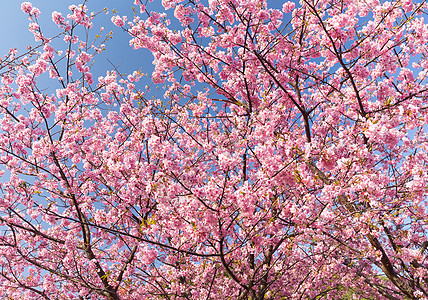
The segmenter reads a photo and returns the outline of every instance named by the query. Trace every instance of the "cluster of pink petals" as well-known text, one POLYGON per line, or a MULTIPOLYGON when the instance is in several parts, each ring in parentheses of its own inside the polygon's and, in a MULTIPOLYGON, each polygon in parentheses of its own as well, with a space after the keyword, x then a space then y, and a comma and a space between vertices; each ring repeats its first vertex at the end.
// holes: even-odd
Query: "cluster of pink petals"
POLYGON ((51 16, 60 33, 51 38, 43 36, 38 20, 40 12, 27 1, 20 6, 30 20, 29 28, 38 45, 22 55, 12 48, 0 62, 0 229, 0 294, 11 299, 339 299, 353 292, 355 297, 383 299, 428 299, 427 228, 428 140, 428 76, 428 26, 420 14, 428 12, 426 4, 405 0, 390 1, 364 0, 284 2, 281 9, 270 9, 266 0, 161 1, 165 11, 153 11, 150 2, 137 0, 134 19, 114 14, 110 22, 130 34, 130 47, 151 52, 154 68, 149 82, 141 71, 108 71, 94 80, 92 64, 105 46, 97 37, 92 43, 81 33, 93 28, 94 16, 85 5, 71 5, 66 17, 55 11, 51 16))

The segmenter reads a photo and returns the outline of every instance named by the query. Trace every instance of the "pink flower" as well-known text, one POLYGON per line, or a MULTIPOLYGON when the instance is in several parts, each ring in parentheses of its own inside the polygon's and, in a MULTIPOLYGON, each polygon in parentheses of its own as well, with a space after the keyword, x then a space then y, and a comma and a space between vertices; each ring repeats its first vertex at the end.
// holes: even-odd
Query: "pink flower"
POLYGON ((124 22, 120 16, 113 16, 111 19, 111 20, 115 25, 119 27, 123 27, 125 23, 124 22))
POLYGON ((64 23, 65 22, 65 18, 62 15, 62 14, 56 11, 55 10, 52 14, 52 19, 55 23, 55 24, 59 25, 64 23))
POLYGON ((30 14, 35 16, 36 18, 39 17, 40 14, 40 10, 34 7, 33 7, 30 12, 30 14))
POLYGON ((282 11, 285 13, 290 13, 295 7, 295 3, 293 2, 286 2, 283 4, 282 11))
POLYGON ((29 29, 31 32, 36 31, 39 27, 40 26, 36 23, 30 23, 29 25, 29 29))
POLYGON ((412 0, 405 0, 404 2, 403 0, 402 7, 406 13, 410 12, 413 8, 413 5, 412 0))
POLYGON ((32 4, 29 2, 23 2, 21 5, 21 10, 25 13, 30 13, 32 9, 32 4))
POLYGON ((47 71, 48 64, 45 60, 41 59, 37 59, 35 64, 31 66, 29 68, 34 75, 37 76, 47 71))

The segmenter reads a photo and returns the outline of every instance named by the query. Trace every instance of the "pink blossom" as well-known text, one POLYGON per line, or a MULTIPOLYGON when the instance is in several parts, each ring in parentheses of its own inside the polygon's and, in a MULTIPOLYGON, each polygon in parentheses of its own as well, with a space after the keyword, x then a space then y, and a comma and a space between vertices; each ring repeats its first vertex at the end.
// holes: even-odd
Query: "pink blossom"
POLYGON ((115 25, 119 27, 123 27, 125 24, 121 17, 116 15, 112 17, 111 20, 115 25))
POLYGON ((287 2, 278 10, 263 0, 218 0, 200 1, 162 0, 162 6, 136 0, 142 11, 131 18, 116 15, 110 20, 119 28, 128 25, 132 48, 148 50, 155 66, 151 74, 143 74, 137 64, 134 70, 112 70, 95 79, 98 55, 108 44, 89 30, 96 15, 83 5, 72 5, 66 18, 56 11, 51 15, 57 31, 44 36, 36 18, 40 14, 26 1, 21 7, 30 17, 29 27, 38 41, 21 54, 14 47, 1 59, 0 114, 0 218, 3 233, 0 237, 1 294, 10 299, 67 298, 152 299, 174 297, 178 299, 317 299, 342 299, 350 291, 360 298, 382 299, 390 295, 397 299, 427 297, 426 269, 428 156, 427 111, 428 25, 418 14, 427 12, 427 7, 407 1, 393 2, 375 0, 342 2, 318 1, 287 2))
POLYGON ((21 5, 21 10, 25 13, 29 14, 31 12, 32 8, 32 4, 29 2, 23 2, 21 5))
POLYGON ((32 7, 30 13, 30 15, 32 15, 36 17, 37 18, 38 18, 40 14, 40 10, 38 8, 32 7))
POLYGON ((39 25, 36 23, 30 23, 29 26, 29 30, 32 31, 32 32, 37 30, 38 28, 39 30, 39 25))
POLYGON ((289 13, 294 9, 295 5, 295 3, 293 2, 291 2, 287 1, 289 2, 284 2, 283 6, 282 7, 282 11, 285 13, 289 13))
POLYGON ((55 24, 59 25, 64 24, 65 20, 65 19, 62 15, 62 14, 56 11, 52 12, 52 19, 55 23, 55 24))

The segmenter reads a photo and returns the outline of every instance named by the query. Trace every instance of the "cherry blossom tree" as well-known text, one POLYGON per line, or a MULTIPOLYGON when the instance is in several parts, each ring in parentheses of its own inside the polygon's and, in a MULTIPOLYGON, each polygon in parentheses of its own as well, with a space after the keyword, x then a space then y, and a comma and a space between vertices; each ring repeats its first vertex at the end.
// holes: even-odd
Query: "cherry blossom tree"
POLYGON ((162 0, 165 11, 151 11, 153 3, 135 0, 133 16, 113 15, 112 23, 129 33, 131 47, 151 52, 155 66, 149 82, 138 68, 127 75, 114 68, 97 79, 93 78, 92 63, 106 46, 99 34, 92 42, 87 31, 100 31, 92 24, 98 13, 89 13, 90 4, 73 5, 66 16, 54 11, 51 18, 58 27, 58 36, 46 37, 38 22, 39 10, 26 1, 22 4, 37 44, 21 55, 12 49, 0 62, 0 163, 2 167, 0 207, 0 293, 9 299, 338 299, 351 292, 358 299, 428 299, 427 240, 428 125, 428 27, 423 18, 428 9, 426 2, 363 0, 306 0, 284 3, 281 10, 270 8, 265 0, 162 0))

